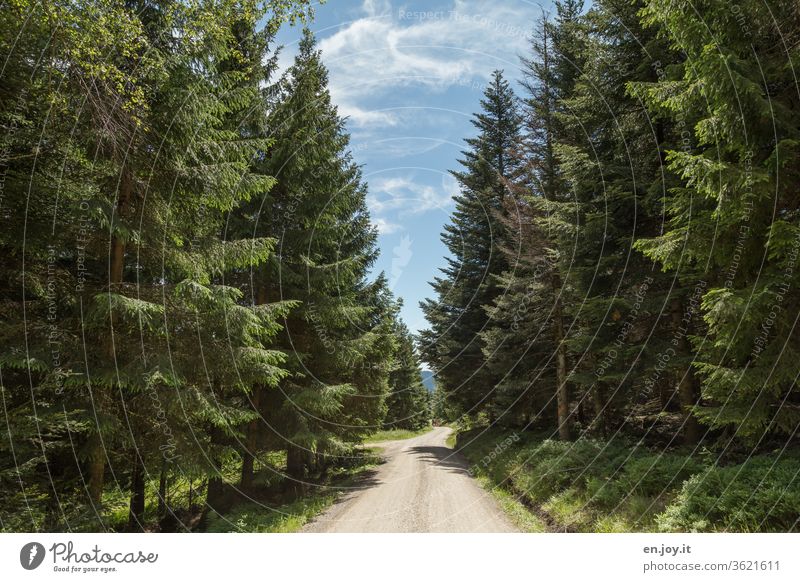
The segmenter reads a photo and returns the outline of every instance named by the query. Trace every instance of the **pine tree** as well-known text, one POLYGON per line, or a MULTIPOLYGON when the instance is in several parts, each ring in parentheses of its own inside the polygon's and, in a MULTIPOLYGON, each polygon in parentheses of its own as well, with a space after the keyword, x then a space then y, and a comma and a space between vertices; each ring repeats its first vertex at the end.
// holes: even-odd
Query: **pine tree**
MULTIPOLYGON (((556 155, 566 188, 572 193, 572 211, 568 214, 574 240, 567 280, 576 298, 567 309, 574 328, 568 342, 573 362, 570 378, 576 390, 577 416, 587 428, 605 432, 632 415, 640 417, 646 410, 636 406, 647 389, 634 386, 658 364, 654 360, 666 347, 669 331, 658 316, 672 277, 661 274, 654 264, 633 249, 635 240, 660 228, 661 212, 649 191, 661 192, 663 171, 658 142, 649 123, 647 110, 626 92, 626 84, 655 77, 650 62, 667 56, 665 47, 640 25, 637 12, 641 6, 599 1, 583 18, 586 31, 583 65, 570 95, 563 96, 562 130, 555 144, 556 155)), ((669 368, 674 371, 680 363, 676 357, 669 368)))
POLYGON ((278 240, 274 259, 252 273, 255 293, 268 302, 294 300, 300 304, 285 321, 278 343, 288 356, 292 375, 280 384, 280 394, 274 394, 259 406, 272 433, 263 437, 287 451, 287 474, 299 483, 312 468, 314 456, 344 453, 352 443, 381 425, 389 368, 378 364, 394 350, 383 345, 392 338, 385 332, 387 303, 381 281, 369 284, 365 278, 376 256, 376 233, 370 223, 365 201, 366 187, 348 149, 349 137, 332 101, 327 87, 327 72, 314 45, 313 35, 306 29, 293 65, 284 81, 270 97, 274 105, 268 121, 272 143, 256 171, 277 177, 277 184, 257 197, 250 206, 243 208, 242 218, 251 224, 252 237, 269 236, 278 240))
MULTIPOLYGON (((699 13, 683 11, 665 1, 648 1, 643 11, 644 23, 656 27, 677 51, 685 53, 685 61, 663 68, 658 82, 636 87, 656 115, 664 116, 680 128, 681 138, 665 155, 670 169, 681 179, 664 200, 670 223, 664 233, 638 243, 651 258, 681 275, 688 270, 700 279, 696 302, 702 297, 704 327, 683 329, 683 335, 695 334, 691 346, 696 353, 695 367, 702 379, 702 400, 692 410, 709 427, 730 429, 730 434, 757 441, 775 433, 793 434, 800 421, 796 384, 798 349, 792 314, 797 311, 797 273, 795 266, 798 232, 793 186, 797 179, 798 136, 797 97, 786 62, 797 58, 797 47, 783 40, 798 29, 799 14, 793 5, 769 1, 769 11, 757 2, 740 3, 734 11, 726 2, 704 2, 699 13)), ((691 393, 683 404, 692 406, 691 393)))
POLYGON ((392 328, 398 343, 392 368, 389 377, 389 394, 387 400, 387 413, 384 423, 384 428, 389 429, 395 428, 416 430, 428 425, 430 421, 430 404, 428 392, 422 381, 420 368, 411 334, 405 324, 395 316, 392 328))
POLYGON ((501 221, 507 181, 517 174, 519 161, 508 153, 518 140, 520 122, 515 95, 501 72, 496 70, 481 102, 482 110, 472 121, 478 132, 478 136, 466 140, 471 149, 463 152, 462 171, 452 172, 460 184, 461 192, 457 198, 451 224, 446 225, 442 238, 450 253, 442 276, 431 283, 438 298, 424 301, 421 305, 431 327, 420 334, 421 356, 435 369, 437 381, 449 398, 463 413, 475 415, 486 407, 497 380, 486 364, 488 358, 484 354, 480 332, 490 323, 486 309, 502 292, 494 276, 507 270, 508 266, 498 246, 504 238, 501 221))
POLYGON ((571 256, 563 251, 574 246, 575 229, 570 220, 574 210, 574 203, 557 156, 557 142, 566 136, 568 115, 564 101, 573 95, 584 53, 583 44, 584 34, 580 20, 581 2, 570 0, 556 3, 557 15, 553 23, 544 15, 540 21, 532 42, 532 57, 523 60, 524 86, 527 95, 523 103, 524 130, 515 150, 522 167, 514 183, 514 195, 519 214, 516 236, 520 264, 519 281, 514 282, 514 273, 506 275, 510 285, 514 283, 516 297, 512 296, 497 305, 498 310, 507 310, 514 305, 531 304, 535 301, 536 308, 522 317, 517 317, 517 331, 539 343, 533 349, 544 356, 546 349, 550 354, 544 362, 537 358, 533 366, 523 365, 518 372, 523 374, 522 384, 516 389, 527 392, 531 382, 540 381, 554 363, 555 375, 554 388, 558 431, 562 441, 571 439, 572 414, 569 381, 567 332, 570 328, 564 305, 570 303, 572 290, 563 274, 569 272, 571 256), (541 333, 548 331, 551 337, 542 342, 541 333))
MULTIPOLYGON (((262 13, 253 6, 188 6, 178 3, 132 6, 103 2, 78 6, 68 3, 22 6, 3 14, 3 27, 15 31, 32 17, 37 25, 29 44, 9 51, 15 82, 8 101, 22 101, 35 92, 36 109, 22 109, 4 101, 2 111, 27 130, 8 146, 17 152, 6 192, 8 229, 0 244, 16 261, 7 264, 3 279, 3 308, 14 322, 2 338, 3 390, 14 419, 12 442, 28 443, 24 463, 30 476, 44 469, 48 480, 31 479, 30 484, 44 500, 40 523, 46 528, 103 528, 101 505, 107 475, 131 490, 130 528, 141 528, 146 482, 151 471, 164 477, 165 459, 184 444, 183 454, 204 441, 185 420, 184 402, 194 401, 196 413, 213 427, 232 427, 246 419, 240 403, 248 388, 241 378, 272 383, 281 375, 280 356, 266 349, 278 315, 241 307, 240 292, 218 283, 223 273, 265 261, 273 245, 267 238, 233 243, 221 239, 224 214, 255 192, 268 188, 273 180, 248 172, 252 157, 262 146, 230 129, 230 120, 251 105, 256 92, 247 97, 233 87, 241 86, 243 72, 223 68, 222 64, 239 57, 233 30, 244 22, 255 23, 262 13), (206 356, 206 369, 196 343, 209 328, 217 331, 204 337, 210 346, 228 333, 228 358, 206 356), (26 229, 22 216, 31 184, 42 198, 26 229), (30 157, 33 132, 47 137, 48 151, 30 157), (19 351, 18 341, 35 329, 36 353, 19 351), (49 57, 41 62, 29 55, 55 39, 49 57), (27 319, 14 314, 20 304, 30 304, 27 319), (231 356, 241 374, 231 377, 231 356), (48 423, 44 440, 40 418, 48 423)), ((281 2, 278 11, 285 14, 292 6, 281 2)), ((201 470, 208 465, 195 455, 201 470)), ((183 466, 193 472, 198 464, 183 466)))

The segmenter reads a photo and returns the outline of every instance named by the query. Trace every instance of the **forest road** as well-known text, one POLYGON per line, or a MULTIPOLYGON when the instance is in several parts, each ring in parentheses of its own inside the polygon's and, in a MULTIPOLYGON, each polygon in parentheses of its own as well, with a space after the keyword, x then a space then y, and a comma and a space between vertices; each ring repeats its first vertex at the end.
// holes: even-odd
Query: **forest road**
POLYGON ((385 463, 379 466, 375 473, 346 493, 328 510, 306 525, 301 531, 334 533, 357 532, 369 533, 378 532, 514 532, 518 531, 508 520, 493 498, 468 474, 468 462, 445 443, 452 429, 445 427, 438 427, 423 435, 410 439, 380 443, 385 463))

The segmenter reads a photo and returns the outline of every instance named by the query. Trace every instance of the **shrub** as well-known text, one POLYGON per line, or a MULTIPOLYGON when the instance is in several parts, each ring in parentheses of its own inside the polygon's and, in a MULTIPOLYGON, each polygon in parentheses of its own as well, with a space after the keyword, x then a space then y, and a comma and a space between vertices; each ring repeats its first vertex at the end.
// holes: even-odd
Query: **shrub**
POLYGON ((797 527, 797 521, 800 514, 800 461, 794 459, 774 460, 767 457, 751 458, 744 464, 725 467, 711 467, 687 480, 676 499, 657 519, 659 530, 668 532, 689 531, 718 531, 723 530, 765 532, 788 532, 797 527))
POLYGON ((589 439, 582 439, 575 442, 562 442, 547 439, 535 447, 526 447, 516 456, 517 474, 515 481, 519 490, 526 492, 533 500, 543 500, 568 488, 586 489, 589 482, 612 473, 621 465, 624 450, 622 446, 589 439))

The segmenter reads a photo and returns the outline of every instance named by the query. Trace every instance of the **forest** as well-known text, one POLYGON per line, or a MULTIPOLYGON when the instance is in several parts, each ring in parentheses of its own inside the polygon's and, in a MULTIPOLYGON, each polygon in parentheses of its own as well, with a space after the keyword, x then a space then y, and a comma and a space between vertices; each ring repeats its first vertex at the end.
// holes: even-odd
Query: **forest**
POLYGON ((365 207, 366 186, 348 148, 349 137, 328 93, 327 76, 312 34, 307 30, 291 67, 278 77, 274 36, 282 23, 310 21, 307 2, 103 2, 14 2, 2 12, 2 90, 3 157, 0 361, 4 433, 0 443, 0 529, 7 531, 180 531, 208 527, 233 504, 266 498, 288 504, 311 486, 366 461, 356 446, 379 429, 416 430, 428 424, 428 401, 409 331, 398 317, 399 304, 382 276, 367 277, 376 256, 376 234, 365 207))
POLYGON ((529 51, 520 56, 521 83, 499 68, 491 76, 453 176, 460 187, 442 237, 449 256, 422 307, 429 327, 412 335, 385 275, 375 272, 378 233, 367 208, 368 185, 353 155, 347 123, 330 96, 328 73, 312 32, 313 6, 308 0, 97 0, 92 2, 11 0, 2 5, 0 95, 0 387, 3 435, 0 439, 0 531, 288 531, 332 502, 326 486, 347 483, 380 461, 368 444, 381 435, 417 434, 435 423, 453 426, 456 446, 485 486, 521 505, 529 531, 798 531, 800 527, 800 264, 800 84, 800 5, 786 0, 558 0, 530 28, 529 51), (292 63, 281 71, 276 34, 290 24, 305 31, 292 63), (437 387, 431 396, 420 377, 423 364, 432 370, 437 387))
POLYGON ((800 401, 799 264, 800 97, 796 65, 800 64, 800 9, 796 2, 746 1, 599 0, 587 10, 582 0, 561 0, 534 25, 529 54, 522 56, 523 81, 517 90, 497 71, 473 120, 476 130, 454 175, 462 190, 442 238, 452 254, 423 307, 430 325, 421 335, 420 350, 437 377, 437 413, 460 423, 460 446, 499 484, 542 513, 551 529, 574 531, 796 531, 800 526, 800 401))

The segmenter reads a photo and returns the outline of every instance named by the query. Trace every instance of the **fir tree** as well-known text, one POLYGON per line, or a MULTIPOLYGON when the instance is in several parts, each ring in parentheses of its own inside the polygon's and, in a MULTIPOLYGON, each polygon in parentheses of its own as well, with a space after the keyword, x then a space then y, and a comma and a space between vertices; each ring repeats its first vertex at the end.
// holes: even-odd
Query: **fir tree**
POLYGON ((485 308, 502 292, 494 276, 508 269, 508 265, 497 247, 504 238, 501 219, 506 193, 506 181, 514 177, 518 171, 519 161, 508 153, 518 139, 520 122, 515 95, 500 71, 496 71, 481 103, 483 109, 472 121, 478 132, 478 136, 466 140, 471 149, 463 152, 463 171, 453 172, 461 187, 451 224, 446 225, 442 238, 451 255, 446 258, 448 265, 432 284, 437 297, 421 304, 431 327, 420 334, 421 356, 435 369, 437 382, 462 412, 476 414, 486 407, 497 380, 487 366, 480 333, 490 322, 485 308))
POLYGON ((681 128, 682 139, 666 153, 667 164, 680 180, 664 200, 670 223, 663 234, 638 242, 641 249, 668 269, 696 280, 702 300, 704 327, 680 327, 681 337, 694 333, 691 346, 696 355, 695 366, 702 379, 701 402, 695 403, 696 394, 689 394, 684 402, 711 428, 730 428, 730 434, 757 441, 775 433, 794 434, 798 425, 796 378, 798 357, 792 314, 797 311, 797 279, 795 265, 798 227, 792 185, 797 181, 797 96, 784 63, 797 57, 797 49, 783 44, 784 32, 797 30, 799 16, 795 7, 779 2, 769 3, 769 10, 754 2, 744 2, 736 12, 723 2, 706 2, 701 15, 680 10, 667 2, 648 1, 643 11, 644 23, 655 27, 686 60, 662 69, 659 82, 635 87, 657 115, 665 117, 681 128))
POLYGON ((415 351, 412 337, 404 323, 395 317, 392 328, 398 343, 392 368, 389 377, 389 394, 387 400, 387 413, 384 423, 384 428, 389 429, 397 428, 415 430, 422 428, 430 423, 430 399, 426 387, 422 384, 421 371, 415 351))

